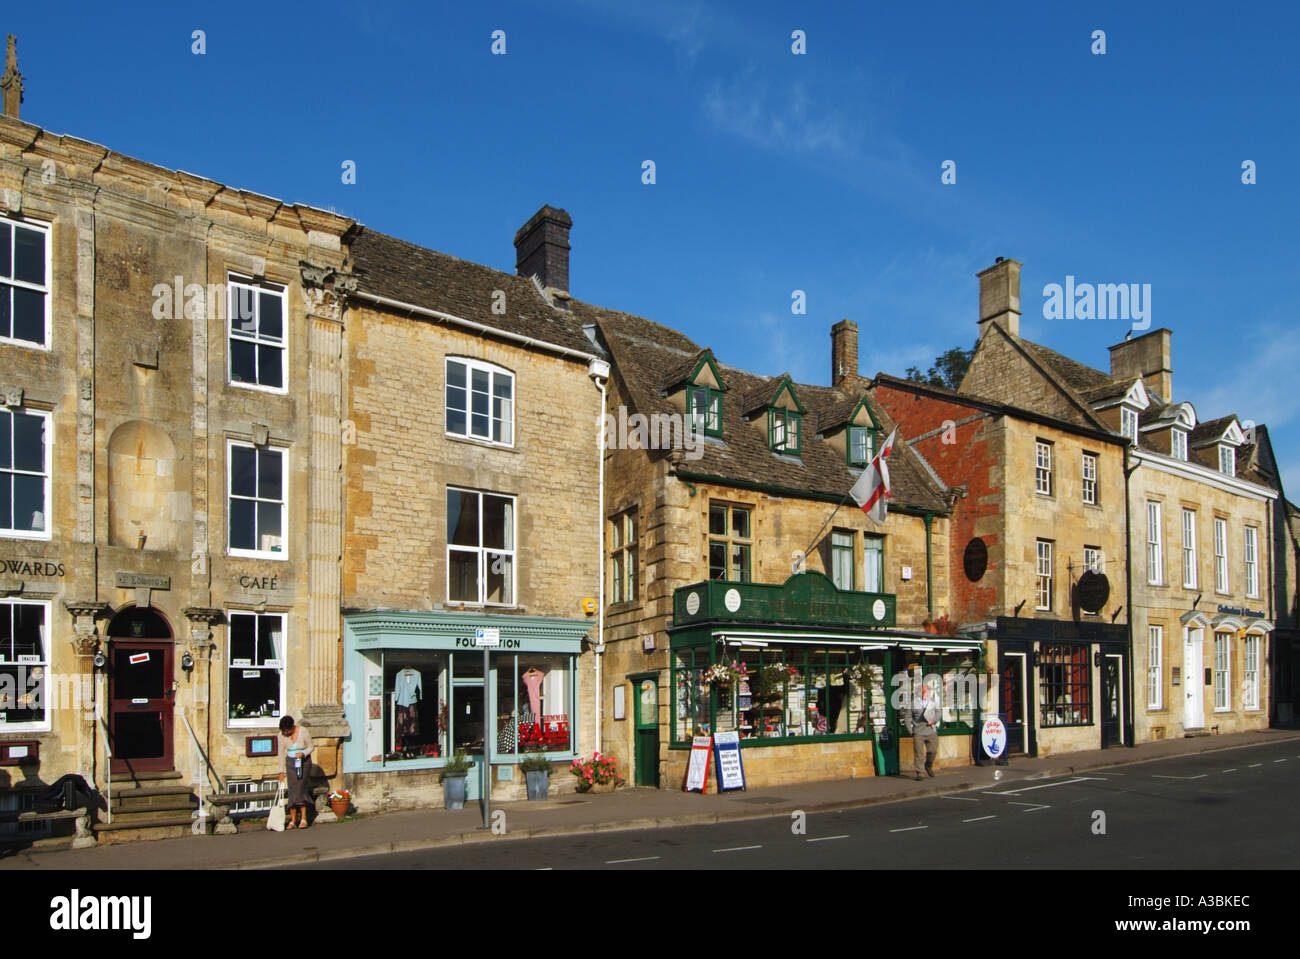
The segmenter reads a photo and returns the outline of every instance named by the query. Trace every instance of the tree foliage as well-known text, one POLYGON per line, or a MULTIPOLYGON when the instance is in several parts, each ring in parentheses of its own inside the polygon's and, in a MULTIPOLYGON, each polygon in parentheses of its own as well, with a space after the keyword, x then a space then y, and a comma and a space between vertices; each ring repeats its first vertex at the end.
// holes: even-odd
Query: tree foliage
POLYGON ((907 368, 905 376, 910 381, 956 390, 964 377, 975 351, 954 347, 939 355, 926 373, 914 366, 907 368))

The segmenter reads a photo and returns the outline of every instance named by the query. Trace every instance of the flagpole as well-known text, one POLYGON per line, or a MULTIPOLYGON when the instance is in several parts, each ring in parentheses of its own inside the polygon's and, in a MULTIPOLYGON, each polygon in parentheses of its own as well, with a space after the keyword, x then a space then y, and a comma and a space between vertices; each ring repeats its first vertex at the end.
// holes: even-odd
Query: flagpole
MULTIPOLYGON (((817 543, 825 530, 839 510, 848 499, 852 492, 852 486, 836 505, 813 538, 808 547, 800 554, 806 559, 808 553, 817 543)), ((894 427, 893 433, 897 434, 902 426, 896 421, 894 427)), ((870 463, 868 463, 866 469, 870 469, 870 463)))

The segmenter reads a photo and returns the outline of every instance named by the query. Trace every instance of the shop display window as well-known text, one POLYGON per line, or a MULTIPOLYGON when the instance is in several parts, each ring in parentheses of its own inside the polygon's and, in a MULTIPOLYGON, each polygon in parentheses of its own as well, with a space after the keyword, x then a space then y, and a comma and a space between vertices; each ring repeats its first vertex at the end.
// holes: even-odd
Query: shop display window
MULTIPOLYGON (((458 752, 481 756, 485 747, 485 717, 482 650, 457 652, 387 649, 363 654, 363 681, 366 691, 364 743, 366 760, 389 765, 433 759, 445 759, 458 752)), ((576 730, 573 699, 574 657, 564 653, 490 653, 496 709, 495 757, 508 758, 534 750, 555 753, 571 753, 576 730)))
POLYGON ((940 709, 939 731, 973 731, 975 724, 975 712, 981 708, 981 697, 988 694, 988 682, 977 668, 975 658, 969 654, 946 654, 927 652, 914 655, 906 669, 895 676, 895 682, 904 701, 911 701, 916 675, 920 674, 922 683, 930 686, 932 696, 938 701, 940 709))
POLYGON ((675 739, 679 741, 688 741, 694 735, 706 735, 711 734, 709 690, 702 679, 709 664, 708 649, 679 650, 674 657, 675 739))
POLYGON ((707 647, 678 651, 674 660, 676 707, 675 739, 680 743, 694 734, 735 730, 742 739, 814 739, 830 736, 871 736, 874 724, 872 704, 878 697, 882 670, 863 661, 859 650, 798 644, 772 645, 761 648, 730 648, 711 664, 707 647))
POLYGON ((284 616, 280 614, 265 614, 229 612, 229 640, 227 677, 228 725, 233 726, 275 726, 283 712, 284 693, 284 616))
POLYGON ((573 657, 565 654, 496 654, 492 659, 496 674, 496 754, 503 757, 516 756, 532 751, 571 753, 576 724, 572 700, 573 657))
POLYGON ((46 659, 45 626, 49 605, 43 602, 7 601, 0 604, 0 733, 48 728, 46 659))

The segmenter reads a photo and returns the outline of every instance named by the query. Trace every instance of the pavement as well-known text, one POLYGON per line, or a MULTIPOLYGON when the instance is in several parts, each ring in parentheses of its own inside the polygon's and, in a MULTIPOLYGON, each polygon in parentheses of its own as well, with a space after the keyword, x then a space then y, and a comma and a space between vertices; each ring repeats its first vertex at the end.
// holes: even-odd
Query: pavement
POLYGON ((82 849, 25 849, 0 858, 0 870, 255 869, 545 836, 584 835, 600 831, 641 830, 787 816, 795 811, 814 812, 874 805, 1032 778, 1040 779, 1141 762, 1300 739, 1300 731, 1273 729, 1246 733, 1165 740, 1136 746, 1077 752, 1030 759, 1017 757, 1005 766, 958 766, 937 770, 937 776, 918 782, 906 775, 787 784, 712 795, 688 794, 676 789, 626 788, 602 795, 565 794, 545 801, 494 803, 491 809, 505 811, 504 834, 483 828, 481 805, 469 802, 463 810, 428 809, 357 816, 278 834, 259 829, 228 836, 195 836, 82 849))

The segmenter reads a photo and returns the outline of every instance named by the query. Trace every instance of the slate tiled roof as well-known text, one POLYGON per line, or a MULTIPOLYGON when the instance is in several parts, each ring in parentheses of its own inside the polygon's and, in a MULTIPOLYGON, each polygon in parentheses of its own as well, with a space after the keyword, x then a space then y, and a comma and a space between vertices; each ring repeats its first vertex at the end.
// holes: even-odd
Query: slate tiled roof
MULTIPOLYGON (((744 483, 756 483, 840 498, 846 494, 862 471, 848 468, 843 453, 816 437, 816 429, 825 414, 860 400, 862 393, 823 386, 794 383, 794 388, 806 410, 799 457, 773 453, 767 446, 766 420, 760 412, 756 421, 747 421, 741 409, 749 397, 773 394, 781 377, 765 377, 719 363, 720 372, 728 388, 723 397, 723 438, 706 442, 702 459, 682 463, 682 470, 744 483)), ((647 415, 676 412, 661 388, 670 374, 699 353, 700 347, 679 332, 640 317, 602 309, 574 301, 574 313, 582 320, 597 323, 627 393, 629 411, 647 415)), ((892 506, 949 513, 946 489, 927 469, 917 454, 902 442, 897 442, 890 460, 892 506)), ((885 430, 894 427, 885 412, 868 397, 873 413, 885 430)))
POLYGON ((1189 446, 1197 447, 1214 442, 1221 436, 1231 422, 1236 419, 1235 415, 1230 415, 1199 423, 1192 430, 1189 437, 1189 446))
MULTIPOLYGON (((690 357, 668 371, 661 386, 664 391, 670 390, 684 382, 693 374, 701 359, 709 350, 701 349, 690 357)), ((724 380, 723 387, 727 385, 724 380)))
POLYGON ((589 354, 598 352, 573 313, 550 305, 530 278, 521 277, 444 254, 362 227, 351 240, 349 261, 358 278, 358 290, 425 308, 438 310, 497 329, 589 354), (507 312, 503 315, 493 314, 494 292, 505 292, 507 312))

